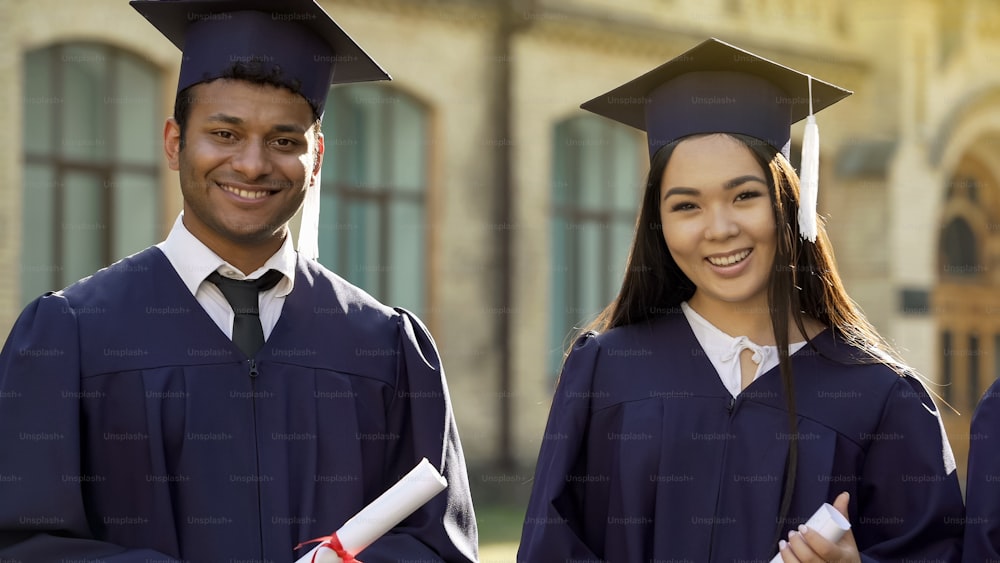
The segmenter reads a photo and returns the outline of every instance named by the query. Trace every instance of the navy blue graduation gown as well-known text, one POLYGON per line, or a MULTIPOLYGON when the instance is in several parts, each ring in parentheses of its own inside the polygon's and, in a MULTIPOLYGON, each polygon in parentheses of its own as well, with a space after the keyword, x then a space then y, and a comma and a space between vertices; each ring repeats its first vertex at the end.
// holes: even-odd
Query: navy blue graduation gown
MULTIPOLYGON (((789 440, 788 419, 780 375, 776 367, 749 385, 734 401, 681 313, 579 339, 563 370, 546 427, 518 555, 519 562, 586 561, 635 562, 662 561, 719 562, 768 561, 777 551, 775 537, 789 440)), ((850 513, 855 537, 865 561, 896 561, 903 559, 954 561, 959 557, 963 503, 955 471, 946 472, 939 419, 919 382, 880 365, 860 365, 855 350, 826 330, 792 357, 798 414, 799 452, 798 470, 786 532, 802 523, 824 502, 832 502, 841 491, 851 492, 850 513)))
POLYGON ((966 491, 967 501, 967 512, 963 561, 970 563, 980 563, 988 561, 1000 561, 1000 380, 994 382, 981 399, 972 417, 966 491))
POLYGON ((448 478, 449 488, 358 556, 367 563, 398 561, 475 561, 476 529, 465 464, 437 352, 422 324, 404 311, 389 309, 313 261, 298 259, 295 283, 271 336, 251 361, 213 323, 157 248, 150 248, 61 291, 38 298, 25 309, 14 327, 0 357, 0 560, 39 563, 61 561, 141 562, 292 562, 313 546, 293 551, 298 542, 330 533, 426 457, 448 478))

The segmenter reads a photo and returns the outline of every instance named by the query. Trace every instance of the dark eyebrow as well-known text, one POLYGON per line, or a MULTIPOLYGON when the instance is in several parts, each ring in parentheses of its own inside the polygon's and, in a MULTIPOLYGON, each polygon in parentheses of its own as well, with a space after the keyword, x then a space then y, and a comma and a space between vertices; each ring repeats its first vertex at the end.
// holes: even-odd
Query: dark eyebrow
MULTIPOLYGON (((221 122, 236 126, 243 126, 245 121, 241 118, 222 113, 217 113, 208 117, 208 122, 221 122)), ((291 124, 280 124, 272 127, 272 132, 285 133, 305 134, 307 129, 299 125, 291 124)))
POLYGON ((298 125, 284 124, 282 125, 277 125, 272 128, 272 132, 305 134, 307 129, 298 125))
MULTIPOLYGON (((744 175, 732 179, 723 184, 723 190, 730 190, 748 182, 759 182, 767 186, 766 181, 758 176, 752 175, 744 175)), ((665 200, 669 197, 675 195, 681 195, 696 196, 701 194, 699 189, 687 187, 672 187, 667 190, 663 198, 665 200)))
POLYGON ((766 181, 758 176, 752 175, 744 175, 733 179, 724 184, 723 188, 727 190, 737 187, 745 183, 755 181, 767 185, 766 181))
POLYGON ((681 187, 674 187, 667 190, 663 198, 664 200, 668 198, 673 195, 685 195, 696 196, 700 194, 699 190, 693 188, 681 187))
POLYGON ((222 113, 217 113, 209 116, 207 120, 211 122, 215 121, 219 121, 230 124, 235 125, 242 125, 244 121, 240 118, 222 113))

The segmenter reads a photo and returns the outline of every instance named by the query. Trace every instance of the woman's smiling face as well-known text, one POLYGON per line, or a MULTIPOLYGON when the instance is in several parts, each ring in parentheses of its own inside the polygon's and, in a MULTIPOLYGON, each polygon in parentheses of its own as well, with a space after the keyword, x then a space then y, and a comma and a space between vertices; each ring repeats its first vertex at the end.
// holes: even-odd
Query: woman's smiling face
POLYGON ((768 287, 776 250, 776 227, 767 178, 769 173, 763 169, 749 148, 734 138, 724 134, 710 134, 681 141, 674 150, 664 171, 660 191, 660 212, 663 236, 669 251, 678 266, 697 288, 691 302, 696 309, 699 302, 710 307, 725 304, 766 309, 768 287))

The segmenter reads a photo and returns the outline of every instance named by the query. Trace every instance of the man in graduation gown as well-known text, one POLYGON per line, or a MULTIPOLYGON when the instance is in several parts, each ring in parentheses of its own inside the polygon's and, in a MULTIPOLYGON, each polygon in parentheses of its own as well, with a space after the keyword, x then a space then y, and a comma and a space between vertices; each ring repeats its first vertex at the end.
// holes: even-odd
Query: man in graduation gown
POLYGON ((385 79, 385 73, 311 0, 273 1, 132 2, 141 12, 184 51, 176 114, 165 126, 166 160, 180 175, 185 207, 166 240, 60 291, 44 295, 27 306, 7 339, 0 365, 0 560, 39 563, 60 561, 153 562, 293 561, 309 550, 295 545, 331 533, 426 457, 448 479, 448 488, 360 554, 362 561, 476 561, 476 528, 464 461, 438 353, 424 326, 405 310, 389 308, 292 248, 287 222, 318 183, 322 144, 318 121, 335 66, 337 81, 385 79))

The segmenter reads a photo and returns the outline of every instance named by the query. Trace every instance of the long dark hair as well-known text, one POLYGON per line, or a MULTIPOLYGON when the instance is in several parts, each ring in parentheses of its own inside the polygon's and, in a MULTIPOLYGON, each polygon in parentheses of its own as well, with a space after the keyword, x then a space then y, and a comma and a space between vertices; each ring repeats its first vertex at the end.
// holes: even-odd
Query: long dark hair
MULTIPOLYGON (((815 243, 803 241, 800 236, 797 216, 799 208, 799 179, 787 159, 767 143, 745 135, 727 134, 747 147, 763 169, 767 170, 768 190, 777 228, 776 249, 768 286, 768 307, 779 359, 779 368, 786 400, 790 441, 775 544, 783 533, 790 508, 797 470, 798 454, 797 416, 794 398, 794 382, 789 355, 789 318, 803 335, 807 334, 803 320, 810 317, 831 328, 837 335, 863 352, 861 360, 883 363, 902 374, 908 371, 894 351, 882 338, 847 294, 837 271, 831 247, 822 221, 818 221, 818 233, 815 243)), ((622 286, 617 298, 600 313, 583 331, 605 331, 620 326, 645 322, 679 308, 681 303, 691 298, 696 288, 673 260, 662 234, 660 208, 662 176, 673 152, 682 139, 662 147, 653 157, 635 229, 634 237, 622 286)))

